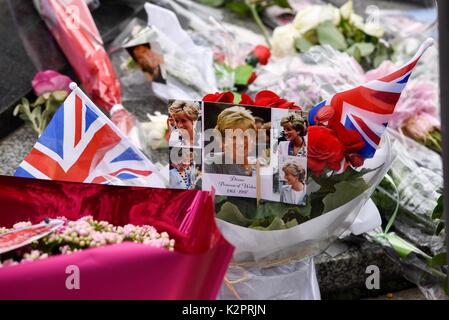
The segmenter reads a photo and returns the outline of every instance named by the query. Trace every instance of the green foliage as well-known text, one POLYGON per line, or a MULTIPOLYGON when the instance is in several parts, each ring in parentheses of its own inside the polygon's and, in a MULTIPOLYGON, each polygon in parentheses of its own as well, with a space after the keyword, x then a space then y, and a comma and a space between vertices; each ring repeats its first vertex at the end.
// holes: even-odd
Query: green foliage
POLYGON ((317 28, 317 34, 318 40, 320 45, 326 45, 326 44, 330 45, 337 50, 342 51, 346 50, 348 46, 346 40, 344 36, 336 26, 331 22, 325 22, 320 24, 317 28))
POLYGON ((249 79, 254 70, 255 69, 251 66, 247 64, 242 64, 244 65, 239 65, 235 70, 235 84, 238 85, 243 85, 243 86, 247 85, 249 79))
POLYGON ((37 98, 35 102, 31 104, 28 99, 22 97, 21 103, 16 106, 13 112, 13 116, 18 116, 25 121, 31 124, 34 130, 40 135, 44 130, 59 106, 60 106, 67 96, 67 92, 63 91, 56 91, 51 93, 47 93, 37 98))
POLYGON ((364 175, 372 171, 365 169, 358 171, 348 167, 344 173, 329 175, 323 174, 322 176, 312 178, 320 185, 320 189, 306 197, 306 201, 304 206, 261 200, 258 206, 255 199, 232 197, 216 197, 215 201, 216 205, 217 217, 223 220, 243 227, 247 227, 260 230, 275 230, 284 229, 298 225, 332 210, 337 208, 353 199, 364 192, 368 187, 363 178, 364 175))

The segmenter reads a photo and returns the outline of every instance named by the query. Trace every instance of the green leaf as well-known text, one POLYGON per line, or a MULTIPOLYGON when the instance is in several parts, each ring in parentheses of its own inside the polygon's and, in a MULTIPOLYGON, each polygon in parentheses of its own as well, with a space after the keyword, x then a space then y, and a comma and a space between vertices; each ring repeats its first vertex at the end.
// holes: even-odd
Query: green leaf
POLYGON ((298 37, 300 38, 295 39, 295 47, 298 51, 302 52, 306 52, 311 48, 313 47, 313 43, 310 42, 310 41, 303 37, 298 37))
POLYGON ((440 235, 440 234, 445 228, 445 223, 442 221, 440 221, 437 225, 436 229, 435 230, 435 235, 438 235, 436 236, 440 235))
POLYGON ((246 15, 250 10, 250 8, 243 2, 235 1, 230 2, 226 3, 225 7, 230 10, 238 14, 242 15, 246 15))
POLYGON ((46 100, 43 96, 39 96, 36 100, 32 105, 33 107, 44 104, 45 102, 46 104, 47 98, 46 100))
POLYGON ((376 68, 380 66, 382 63, 383 62, 389 59, 389 58, 388 54, 381 54, 379 55, 375 55, 373 62, 373 66, 376 68))
POLYGON ((352 200, 361 194, 369 188, 363 178, 359 178, 354 180, 344 181, 335 184, 336 192, 326 195, 323 200, 324 208, 324 213, 328 212, 337 208, 343 205, 352 200))
POLYGON ((437 201, 437 204, 432 213, 432 219, 441 219, 444 211, 443 210, 443 195, 440 195, 440 196, 437 201))
POLYGON ((395 251, 402 257, 406 257, 411 253, 413 252, 429 260, 432 258, 426 254, 415 246, 396 235, 397 234, 391 233, 389 233, 385 235, 385 236, 388 241, 395 251))
POLYGON ((358 49, 361 57, 366 57, 370 55, 374 52, 375 48, 375 46, 371 43, 366 43, 360 42, 362 43, 356 43, 350 47, 347 51, 349 54, 354 56, 354 53, 356 49, 358 49))
POLYGON ((245 227, 248 227, 252 222, 252 220, 246 218, 239 209, 236 205, 230 202, 225 202, 222 206, 220 210, 217 214, 217 218, 218 218, 233 224, 245 227))
POLYGON ((51 99, 55 100, 60 102, 60 103, 66 99, 67 95, 68 95, 66 91, 54 91, 53 93, 52 91, 51 99))
POLYGON ((217 7, 221 6, 227 1, 223 0, 199 0, 200 3, 210 6, 217 7))
POLYGON ((429 266, 431 267, 438 266, 442 266, 447 265, 447 254, 445 251, 434 256, 429 262, 429 266))
POLYGON ((238 85, 247 85, 249 79, 251 75, 254 70, 251 66, 247 64, 242 64, 244 65, 239 65, 235 70, 235 84, 238 85))
POLYGON ((332 22, 325 22, 320 24, 317 28, 317 32, 318 40, 321 45, 329 44, 334 48, 341 51, 347 49, 347 44, 344 36, 332 22))

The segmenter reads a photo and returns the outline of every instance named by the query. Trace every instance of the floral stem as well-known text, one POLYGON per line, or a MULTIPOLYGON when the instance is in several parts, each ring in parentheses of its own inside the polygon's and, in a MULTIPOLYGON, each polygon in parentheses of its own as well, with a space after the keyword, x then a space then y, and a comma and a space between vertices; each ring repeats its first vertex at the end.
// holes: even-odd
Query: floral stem
POLYGON ((389 174, 387 174, 386 173, 385 178, 393 187, 395 191, 396 204, 395 209, 387 224, 386 228, 385 226, 384 234, 387 234, 394 223, 395 220, 398 212, 399 210, 399 204, 400 200, 399 196, 399 192, 397 188, 396 184, 389 174))
POLYGON ((271 48, 271 44, 269 38, 269 34, 267 29, 260 18, 259 13, 258 15, 257 9, 255 4, 251 3, 251 1, 246 1, 254 20, 261 31, 263 35, 268 46, 271 48))

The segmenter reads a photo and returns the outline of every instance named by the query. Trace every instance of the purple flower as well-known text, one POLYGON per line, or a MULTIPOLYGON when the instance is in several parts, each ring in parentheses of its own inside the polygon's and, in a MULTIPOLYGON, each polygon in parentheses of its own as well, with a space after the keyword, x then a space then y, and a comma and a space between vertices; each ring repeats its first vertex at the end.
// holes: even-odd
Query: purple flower
POLYGON ((32 86, 34 91, 37 96, 40 96, 46 93, 57 91, 65 91, 70 94, 69 84, 73 81, 70 78, 57 72, 53 70, 47 70, 45 71, 41 71, 37 73, 32 81, 32 86))

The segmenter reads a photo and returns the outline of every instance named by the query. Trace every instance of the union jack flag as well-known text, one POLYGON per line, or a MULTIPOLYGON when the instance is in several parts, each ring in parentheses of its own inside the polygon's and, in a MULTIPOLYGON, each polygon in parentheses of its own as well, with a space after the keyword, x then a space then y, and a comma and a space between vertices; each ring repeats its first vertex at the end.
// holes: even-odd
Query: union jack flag
POLYGON ((30 153, 23 161, 15 172, 15 176, 32 178, 78 182, 110 184, 128 184, 126 182, 137 185, 164 187, 164 182, 156 167, 128 139, 84 94, 79 88, 73 86, 73 90, 56 112, 30 153))
POLYGON ((371 81, 361 86, 345 91, 337 93, 328 99, 315 106, 309 113, 309 124, 314 125, 318 123, 316 117, 319 110, 326 106, 332 107, 335 113, 333 119, 339 120, 346 128, 355 130, 360 133, 365 142, 365 147, 358 153, 365 158, 369 158, 373 157, 383 134, 393 113, 400 96, 408 81, 414 68, 423 54, 433 43, 433 39, 427 39, 422 45, 414 57, 405 65, 398 70, 386 76, 374 81, 371 81))

